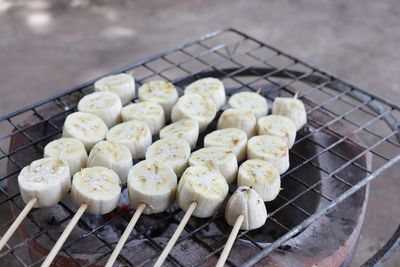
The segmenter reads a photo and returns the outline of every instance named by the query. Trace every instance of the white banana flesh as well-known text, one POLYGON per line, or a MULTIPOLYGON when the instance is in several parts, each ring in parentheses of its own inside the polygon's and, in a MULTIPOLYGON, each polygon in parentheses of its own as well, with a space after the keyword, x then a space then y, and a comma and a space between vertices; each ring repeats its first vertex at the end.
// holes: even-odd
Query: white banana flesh
POLYGON ((219 146, 225 147, 230 149, 235 155, 238 162, 243 161, 246 157, 247 136, 245 132, 239 129, 233 128, 226 128, 228 129, 223 129, 212 132, 205 136, 204 141, 204 147, 219 146))
POLYGON ((286 143, 282 138, 274 136, 264 135, 252 137, 248 142, 247 153, 249 159, 259 159, 264 160, 268 162, 277 168, 280 174, 284 173, 289 167, 289 150, 286 143))
POLYGON ((145 160, 136 164, 129 173, 128 180, 128 190, 131 204, 133 208, 137 209, 140 204, 143 203, 147 205, 143 212, 145 214, 150 214, 162 212, 169 208, 175 199, 177 184, 177 177, 172 168, 163 162, 150 160, 145 160))
POLYGON ((89 167, 82 170, 74 175, 72 183, 71 194, 72 202, 79 208, 84 202, 88 205, 86 212, 93 214, 105 214, 115 209, 118 205, 120 199, 121 191, 120 179, 114 171, 104 167, 89 167))
POLYGON ((138 93, 140 101, 144 101, 153 102, 161 105, 164 110, 165 115, 166 119, 170 117, 172 107, 174 106, 178 99, 178 93, 175 87, 172 83, 160 80, 152 81, 148 83, 144 84, 138 89, 138 93))
POLYGON ((95 91, 106 91, 111 92, 117 94, 120 98, 122 105, 126 105, 129 102, 134 99, 135 95, 135 81, 133 77, 128 74, 122 73, 120 74, 107 76, 96 81, 94 85, 95 91))
POLYGON ((78 110, 82 112, 90 113, 96 115, 103 120, 107 127, 111 127, 121 122, 121 116, 122 104, 119 97, 115 93, 107 92, 95 92, 85 96, 79 101, 78 106, 78 110))
POLYGON ((93 114, 81 112, 75 112, 69 115, 68 115, 64 123, 62 137, 70 137, 75 138, 81 141, 84 145, 87 151, 90 151, 93 146, 100 141, 104 139, 107 133, 108 129, 107 125, 97 116, 93 114))
POLYGON ((136 120, 132 120, 124 123, 119 124, 110 129, 106 135, 106 139, 117 143, 123 145, 128 148, 132 155, 132 159, 141 159, 145 157, 146 150, 152 143, 152 137, 150 129, 145 122, 140 121, 136 120))
POLYGON ((257 93, 251 92, 239 92, 230 97, 229 102, 228 100, 229 107, 234 108, 244 108, 253 112, 256 118, 257 119, 268 114, 268 104, 265 98, 257 93))
POLYGON ((278 115, 269 115, 259 119, 257 124, 258 134, 261 135, 270 135, 277 136, 283 138, 286 142, 289 149, 293 147, 296 137, 296 126, 292 120, 286 117, 278 115))
POLYGON ((172 122, 178 121, 182 119, 189 119, 197 121, 199 124, 199 131, 203 132, 215 117, 216 116, 217 108, 213 101, 208 98, 195 94, 188 93, 179 98, 179 99, 174 107, 172 108, 171 117, 172 122))
POLYGON ((57 204, 69 192, 71 185, 71 177, 68 164, 66 161, 60 159, 50 158, 44 158, 32 162, 29 166, 24 167, 21 171, 18 177, 18 182, 22 198, 25 203, 28 203, 32 198, 36 198, 37 200, 34 206, 36 208, 49 207, 57 204))
POLYGON ((194 166, 187 168, 179 182, 177 192, 177 203, 185 211, 188 209, 192 202, 197 202, 197 206, 194 210, 193 215, 197 217, 204 218, 214 215, 228 194, 229 187, 224 177, 218 172, 205 166, 194 166))
POLYGON ((212 168, 222 174, 222 175, 226 180, 228 184, 235 182, 238 169, 238 165, 235 154, 229 149, 224 147, 207 147, 198 150, 192 153, 189 159, 189 166, 206 166, 212 168))
POLYGON ((237 179, 238 186, 246 186, 250 187, 256 191, 260 195, 264 202, 271 201, 275 199, 279 193, 281 185, 281 181, 278 169, 264 160, 255 159, 251 159, 244 162, 240 167, 238 173, 238 181, 237 179))
POLYGON ((218 110, 222 108, 224 105, 226 101, 226 95, 224 86, 221 80, 214 78, 209 77, 207 78, 200 79, 188 85, 185 89, 185 93, 191 93, 200 95, 204 97, 210 98, 215 104, 216 105, 218 110))
POLYGON ((237 219, 241 214, 244 218, 241 228, 243 230, 253 230, 261 227, 264 225, 267 218, 267 211, 264 203, 262 199, 258 193, 254 190, 249 187, 245 186, 240 186, 234 193, 230 198, 227 204, 225 211, 225 219, 229 225, 234 226, 237 219))
POLYGON ((162 129, 161 130, 159 134, 161 139, 169 137, 173 137, 177 138, 182 139, 188 142, 191 148, 191 149, 195 148, 198 138, 199 134, 199 125, 197 121, 187 119, 183 119, 166 126, 162 129))
POLYGON ((152 135, 157 134, 165 125, 165 116, 163 108, 159 104, 151 102, 139 102, 125 106, 122 110, 121 115, 122 113, 122 119, 124 122, 132 120, 139 120, 145 122, 149 127, 152 135))
POLYGON ((179 178, 188 166, 188 160, 191 152, 189 144, 184 140, 172 137, 161 139, 155 142, 147 149, 146 156, 146 160, 154 160, 163 162, 170 166, 174 171, 179 178))
POLYGON ((256 133, 256 127, 257 123, 256 118, 252 111, 242 108, 229 108, 222 113, 218 121, 217 127, 218 129, 231 128, 237 128, 243 130, 246 134, 248 138, 253 137, 256 133))
POLYGON ((279 97, 275 98, 272 109, 272 114, 277 115, 281 115, 287 117, 293 121, 296 126, 297 130, 301 129, 307 122, 307 115, 305 107, 302 101, 300 100, 295 96, 294 98, 284 97, 279 97))
POLYGON ((121 184, 125 184, 128 176, 129 171, 132 166, 132 156, 128 148, 123 145, 110 141, 101 141, 94 146, 91 151, 88 158, 87 162, 87 166, 90 167, 99 166, 108 168, 114 171, 119 177, 121 181, 121 184))

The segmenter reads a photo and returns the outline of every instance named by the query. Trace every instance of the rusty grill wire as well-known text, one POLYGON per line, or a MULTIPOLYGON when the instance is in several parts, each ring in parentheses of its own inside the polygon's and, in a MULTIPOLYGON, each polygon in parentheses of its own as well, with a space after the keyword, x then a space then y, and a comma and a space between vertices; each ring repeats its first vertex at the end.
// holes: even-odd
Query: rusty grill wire
MULTIPOLYGON (((291 96, 298 92, 301 100, 305 103, 309 121, 305 129, 299 132, 294 149, 290 153, 291 167, 282 177, 282 187, 296 187, 295 194, 288 194, 283 190, 275 201, 266 204, 269 215, 265 227, 272 228, 270 251, 284 242, 283 237, 292 235, 306 226, 301 224, 315 214, 315 210, 304 204, 301 199, 311 195, 319 197, 324 206, 335 205, 339 195, 331 195, 321 192, 321 180, 316 181, 297 175, 298 171, 314 168, 323 174, 324 179, 330 179, 341 188, 343 197, 360 181, 369 177, 379 176, 380 172, 398 161, 400 148, 398 123, 400 116, 399 106, 365 92, 331 75, 233 29, 210 33, 202 38, 113 72, 132 72, 139 85, 153 79, 164 79, 174 83, 181 95, 185 85, 199 78, 213 76, 223 80, 228 96, 243 90, 257 91, 260 87, 262 95, 271 103, 276 95, 291 96), (327 170, 315 160, 325 153, 337 158, 343 162, 334 170, 327 170), (337 149, 346 142, 360 149, 360 155, 349 159, 337 149), (343 174, 349 166, 362 170, 366 176, 351 180, 343 174), (280 213, 289 208, 297 211, 301 218, 295 223, 287 221, 280 213), (322 132, 333 139, 329 146, 325 146, 312 139, 315 134, 322 132), (311 153, 298 153, 295 148, 300 145, 308 144, 319 148, 311 153), (372 168, 364 167, 358 160, 368 153, 372 155, 372 168), (342 135, 332 127, 338 122, 349 130, 350 134, 342 135)), ((61 136, 62 126, 67 115, 75 111, 77 103, 82 96, 93 91, 93 80, 80 86, 0 118, 0 207, 2 215, 0 219, 0 235, 4 233, 24 206, 16 181, 19 171, 32 161, 42 157, 44 145, 61 136)), ((0 261, 16 263, 22 266, 36 266, 40 264, 76 210, 68 198, 56 206, 44 211, 39 209, 32 211, 7 246, 0 255, 0 261)), ((63 259, 57 259, 58 264, 66 263, 78 266, 103 265, 111 253, 120 235, 129 221, 132 210, 120 208, 117 212, 99 219, 94 223, 91 216, 87 215, 80 220, 78 233, 70 237, 59 254, 63 259), (111 238, 105 232, 108 228, 119 229, 119 234, 111 238), (77 245, 82 251, 76 250, 77 245)), ((150 265, 158 256, 184 213, 175 205, 163 214, 142 216, 118 259, 118 264, 130 266, 150 265), (166 238, 160 239, 157 233, 161 227, 166 233, 166 238)), ((202 232, 217 221, 223 222, 222 214, 210 219, 190 219, 196 223, 188 223, 176 247, 186 253, 174 253, 175 248, 168 258, 168 266, 198 266, 206 263, 208 259, 219 255, 231 228, 226 228, 223 236, 215 243, 203 238, 202 232), (197 256, 190 252, 185 246, 195 248, 197 256)), ((248 231, 240 231, 238 238, 252 243, 254 252, 249 257, 256 255, 264 249, 248 231)), ((227 263, 232 266, 242 265, 243 261, 232 256, 227 263)), ((214 122, 209 130, 216 128, 214 122)))

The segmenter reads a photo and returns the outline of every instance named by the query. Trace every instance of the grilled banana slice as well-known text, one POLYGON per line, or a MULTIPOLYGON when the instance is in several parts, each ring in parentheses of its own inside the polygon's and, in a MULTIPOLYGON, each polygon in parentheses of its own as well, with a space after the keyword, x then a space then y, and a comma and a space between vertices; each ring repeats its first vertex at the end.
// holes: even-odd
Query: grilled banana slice
POLYGON ((182 209, 186 211, 193 201, 198 203, 193 213, 194 216, 204 218, 214 215, 217 210, 227 196, 229 187, 224 177, 216 171, 205 166, 194 166, 187 168, 179 182, 177 192, 177 203, 182 209))
POLYGON ((132 159, 140 159, 144 158, 147 149, 152 143, 152 137, 151 132, 147 124, 141 121, 136 120, 132 120, 124 123, 119 124, 110 129, 107 134, 106 137, 107 140, 123 145, 128 148, 132 155, 132 159))
POLYGON ((248 138, 253 137, 256 133, 256 126, 257 122, 253 112, 243 108, 229 108, 222 113, 218 121, 217 127, 218 129, 231 128, 237 128, 243 130, 246 134, 248 138))
POLYGON ((103 120, 105 124, 109 127, 111 127, 121 122, 121 115, 122 105, 119 97, 115 93, 107 92, 95 92, 85 96, 79 101, 78 106, 78 110, 82 112, 90 113, 96 115, 103 120))
POLYGON ((32 162, 29 166, 24 167, 21 171, 18 177, 18 182, 22 198, 25 203, 27 203, 33 198, 37 198, 37 201, 34 206, 35 208, 44 207, 48 207, 57 204, 68 192, 71 186, 71 178, 68 163, 63 160, 51 158, 44 158, 32 162))
POLYGON ((279 137, 266 135, 260 136, 255 136, 251 138, 248 142, 247 150, 247 154, 249 159, 260 159, 264 160, 268 162, 277 168, 280 174, 284 173, 289 167, 289 153, 288 148, 286 143, 283 139, 279 137))
POLYGON ((229 107, 234 108, 244 108, 249 110, 253 112, 256 118, 257 119, 268 114, 268 105, 266 99, 262 96, 257 93, 251 92, 239 92, 230 97, 229 102, 228 100, 229 107))
POLYGON ((135 95, 135 81, 133 77, 128 74, 122 73, 120 74, 107 76, 96 81, 94 85, 95 91, 108 91, 117 94, 120 98, 122 105, 126 105, 129 102, 134 99, 135 95))
POLYGON ((48 157, 65 160, 69 164, 70 174, 73 175, 79 171, 86 166, 88 156, 84 146, 82 142, 76 139, 72 138, 60 138, 62 139, 55 140, 47 144, 44 149, 44 157, 48 157))
POLYGON ((90 167, 99 166, 108 168, 114 171, 119 177, 121 181, 121 184, 125 184, 128 176, 129 171, 132 166, 132 156, 128 148, 123 145, 110 141, 101 141, 94 146, 91 151, 88 158, 87 162, 87 166, 90 167))
POLYGON ((217 109, 221 109, 224 104, 225 104, 226 100, 226 95, 224 86, 221 80, 214 78, 209 77, 207 78, 200 79, 188 85, 185 89, 185 93, 191 93, 200 95, 209 98, 214 102, 217 107, 217 109))
POLYGON ((263 160, 256 159, 252 159, 246 161, 240 166, 238 174, 238 186, 247 186, 257 191, 258 194, 260 195, 264 202, 274 200, 278 194, 280 190, 281 184, 280 176, 277 168, 267 162, 263 160))
POLYGON ((164 162, 172 168, 178 177, 180 177, 188 165, 188 160, 191 152, 189 144, 184 140, 172 137, 161 139, 155 142, 147 149, 146 156, 146 160, 155 160, 164 162))
POLYGON ((234 193, 230 198, 226 206, 225 213, 225 218, 228 224, 232 226, 234 225, 238 216, 243 215, 244 219, 240 229, 244 230, 251 230, 256 229, 264 225, 267 218, 267 211, 264 203, 262 199, 257 192, 249 187, 245 186, 240 186, 234 193))
POLYGON ((307 115, 304 104, 301 100, 297 99, 297 94, 294 98, 284 97, 279 97, 275 98, 272 109, 272 114, 277 115, 281 115, 289 118, 293 121, 296 126, 297 130, 301 129, 307 122, 307 115))
POLYGON ((155 81, 151 81, 141 86, 138 90, 139 100, 144 101, 153 102, 161 105, 164 111, 166 118, 170 117, 171 110, 173 106, 174 106, 178 99, 178 93, 176 89, 172 83, 160 80, 155 81))
POLYGON ((146 207, 142 213, 149 214, 156 213, 164 211, 170 207, 175 198, 177 183, 177 177, 172 168, 166 164, 160 161, 145 160, 136 164, 129 173, 128 180, 128 187, 131 204, 135 209, 142 203, 146 203, 146 207))
POLYGON ((189 159, 190 166, 207 166, 214 169, 222 174, 226 180, 228 184, 235 182, 238 169, 238 165, 235 154, 229 149, 224 147, 207 147, 198 150, 192 153, 189 159))
POLYGON ((120 180, 117 174, 113 171, 104 167, 89 167, 82 170, 74 175, 72 184, 71 193, 72 202, 79 208, 85 202, 88 206, 86 212, 93 214, 105 214, 116 208, 120 200, 121 190, 120 180))
POLYGON ((152 135, 157 134, 165 124, 165 116, 163 108, 159 104, 150 102, 139 102, 141 103, 136 103, 128 105, 123 108, 121 113, 122 115, 122 119, 124 122, 132 120, 139 120, 145 122, 149 126, 152 135))
POLYGON ((175 106, 172 108, 171 117, 171 121, 175 122, 182 119, 191 119, 197 121, 199 124, 199 128, 200 132, 204 131, 211 122, 216 116, 217 108, 213 101, 208 98, 195 94, 191 94, 187 93, 179 99, 175 106))
POLYGON ((230 149, 235 155, 238 162, 240 162, 246 158, 246 154, 247 136, 245 132, 239 129, 233 128, 223 129, 214 131, 205 136, 204 141, 204 147, 219 146, 225 147, 230 149))
POLYGON ((286 142, 289 149, 293 147, 295 141, 296 135, 296 126, 292 120, 286 117, 278 115, 269 115, 259 119, 257 123, 258 135, 270 135, 277 136, 283 138, 286 142))
POLYGON ((199 125, 196 121, 187 119, 183 119, 166 126, 162 129, 161 130, 159 134, 161 139, 169 137, 174 137, 182 139, 187 141, 192 149, 195 148, 198 139, 199 133, 199 125))
POLYGON ((69 115, 68 115, 64 123, 62 137, 70 137, 75 138, 81 141, 84 145, 87 151, 88 151, 98 142, 104 139, 108 130, 107 125, 97 116, 93 114, 81 112, 75 112, 69 115))

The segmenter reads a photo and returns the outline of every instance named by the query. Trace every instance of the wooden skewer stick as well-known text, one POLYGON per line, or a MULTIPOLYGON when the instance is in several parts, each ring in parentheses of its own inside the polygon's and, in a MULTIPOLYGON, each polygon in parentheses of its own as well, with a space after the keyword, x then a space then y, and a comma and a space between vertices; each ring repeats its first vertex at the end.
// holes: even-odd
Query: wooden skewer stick
POLYGON ((161 267, 163 263, 167 257, 183 230, 188 221, 189 220, 197 205, 197 202, 192 202, 188 209, 187 210, 182 220, 178 226, 175 232, 171 238, 161 254, 157 260, 154 266, 155 267, 161 267))
POLYGON ((3 249, 7 242, 8 241, 19 226, 30 211, 33 207, 37 201, 37 197, 33 198, 29 201, 21 212, 15 220, 7 231, 3 236, 0 241, 0 251, 3 249))
POLYGON ((234 243, 236 238, 244 219, 244 217, 245 216, 241 215, 239 216, 238 216, 231 232, 223 250, 219 259, 216 265, 216 267, 223 267, 227 259, 231 249, 234 243))
POLYGON ((146 206, 148 206, 144 203, 141 203, 136 210, 119 241, 110 257, 105 266, 108 267, 112 267, 119 254, 128 238, 138 220, 146 206))
POLYGON ((66 240, 85 211, 87 209, 88 205, 84 202, 79 208, 67 226, 64 231, 55 244, 43 263, 42 263, 41 267, 49 267, 52 262, 56 256, 66 240))

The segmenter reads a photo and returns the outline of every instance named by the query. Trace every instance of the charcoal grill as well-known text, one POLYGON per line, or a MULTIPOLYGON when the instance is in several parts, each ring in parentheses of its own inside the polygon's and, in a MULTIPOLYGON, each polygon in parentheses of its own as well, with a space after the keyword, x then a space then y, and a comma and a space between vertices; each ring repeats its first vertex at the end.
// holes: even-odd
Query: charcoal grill
MULTIPOLYGON (((199 78, 211 76, 223 79, 228 96, 240 91, 260 91, 270 104, 276 96, 292 96, 297 93, 306 106, 309 121, 306 127, 299 132, 295 145, 290 152, 291 167, 282 177, 282 190, 277 199, 267 204, 269 215, 265 226, 257 230, 240 232, 227 262, 229 266, 271 265, 276 266, 344 266, 349 263, 357 243, 367 204, 369 182, 378 177, 385 171, 399 167, 400 153, 400 136, 399 132, 400 106, 367 92, 234 29, 229 29, 208 34, 201 38, 112 72, 133 72, 139 85, 154 79, 164 79, 175 83, 181 95, 186 85, 199 78)), ((16 179, 21 168, 42 156, 44 145, 60 136, 63 123, 67 115, 75 111, 77 103, 81 97, 93 91, 93 80, 0 118, 0 235, 3 234, 24 206, 17 187, 16 179)), ((84 215, 54 262, 55 266, 100 266, 104 265, 127 224, 132 213, 125 193, 117 210, 105 216, 84 215)), ((25 266, 39 266, 76 210, 68 197, 58 205, 51 208, 34 210, 28 216, 0 255, 0 262, 25 266)), ((215 264, 231 229, 223 220, 223 207, 219 212, 211 219, 192 218, 166 261, 166 266, 211 266, 215 264)), ((142 216, 117 260, 117 264, 123 266, 152 266, 183 216, 183 212, 175 205, 164 213, 146 216, 142 216)), ((399 245, 399 229, 383 248, 367 262, 366 266, 378 265, 395 252, 399 245)), ((215 120, 206 131, 215 129, 215 120)), ((200 137, 198 147, 203 145, 200 137)))

